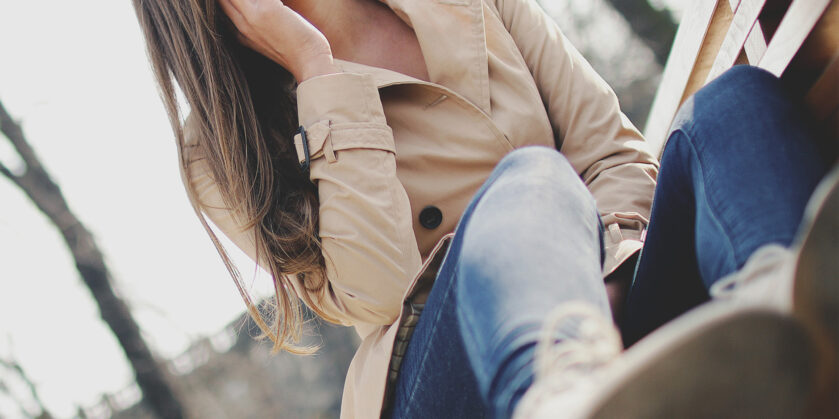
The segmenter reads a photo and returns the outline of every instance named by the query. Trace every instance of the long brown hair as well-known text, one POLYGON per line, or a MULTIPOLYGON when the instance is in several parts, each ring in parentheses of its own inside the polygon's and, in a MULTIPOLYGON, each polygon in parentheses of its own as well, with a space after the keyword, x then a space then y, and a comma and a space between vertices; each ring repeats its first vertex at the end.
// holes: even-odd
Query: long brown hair
MULTIPOLYGON (((294 80, 281 66, 238 44, 232 30, 232 25, 214 0, 132 0, 147 43, 149 57, 176 137, 181 163, 186 174, 189 162, 185 159, 184 116, 179 108, 176 83, 190 107, 190 124, 227 208, 237 215, 237 221, 254 232, 258 263, 270 272, 274 280, 275 293, 273 326, 269 326, 247 291, 241 276, 201 212, 200 204, 190 182, 186 181, 188 194, 198 215, 222 258, 247 306, 249 312, 264 334, 273 340, 275 350, 285 350, 296 353, 309 353, 313 349, 299 346, 303 317, 299 301, 290 280, 302 280, 309 291, 316 291, 323 287, 323 258, 317 233, 318 200, 315 187, 299 167, 290 135, 297 126, 294 80)), ((302 295, 303 300, 311 303, 309 295, 302 295)), ((324 318, 313 303, 309 305, 324 318)))

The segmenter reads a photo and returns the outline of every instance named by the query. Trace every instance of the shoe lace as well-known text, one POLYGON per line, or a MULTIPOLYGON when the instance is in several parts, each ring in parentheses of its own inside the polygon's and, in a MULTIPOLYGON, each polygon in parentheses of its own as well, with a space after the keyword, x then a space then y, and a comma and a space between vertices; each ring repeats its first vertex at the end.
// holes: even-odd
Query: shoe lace
POLYGON ((568 302, 560 305, 549 313, 541 330, 539 340, 536 345, 534 365, 535 381, 516 408, 514 418, 525 419, 555 417, 558 410, 568 417, 576 417, 575 413, 584 407, 587 393, 592 395, 602 367, 617 358, 623 348, 620 337, 611 320, 590 303, 580 302, 568 302))
POLYGON ((580 375, 585 375, 615 359, 622 351, 621 339, 611 319, 605 316, 591 304, 580 302, 569 302, 556 307, 548 316, 542 329, 540 339, 537 344, 535 358, 535 371, 537 380, 552 380, 555 385, 562 386, 570 384, 580 375))

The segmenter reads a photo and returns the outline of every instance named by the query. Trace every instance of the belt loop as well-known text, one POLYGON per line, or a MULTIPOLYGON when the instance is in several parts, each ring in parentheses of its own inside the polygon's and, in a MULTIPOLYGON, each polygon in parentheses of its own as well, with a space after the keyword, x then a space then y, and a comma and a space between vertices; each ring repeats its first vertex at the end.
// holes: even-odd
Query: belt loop
POLYGON ((300 135, 304 154, 305 158, 304 162, 300 163, 300 168, 304 173, 308 173, 310 164, 310 156, 308 140, 306 134, 305 128, 303 126, 299 126, 296 133, 300 135))

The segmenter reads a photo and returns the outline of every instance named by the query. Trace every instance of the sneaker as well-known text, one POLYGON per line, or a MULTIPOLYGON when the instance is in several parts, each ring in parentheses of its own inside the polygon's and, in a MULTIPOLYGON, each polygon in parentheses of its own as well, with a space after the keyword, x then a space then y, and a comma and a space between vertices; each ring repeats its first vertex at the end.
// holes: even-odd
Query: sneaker
POLYGON ((835 168, 813 194, 802 224, 802 231, 791 250, 771 244, 756 251, 740 271, 718 282, 712 291, 714 301, 689 312, 659 329, 622 354, 615 352, 614 326, 593 309, 565 308, 555 313, 537 352, 536 381, 517 406, 514 419, 552 418, 768 418, 837 417, 837 381, 839 377, 839 245, 839 168, 835 168), (583 331, 579 340, 551 340, 557 326, 576 317, 583 331), (588 349, 599 345, 607 349, 588 349))
POLYGON ((720 279, 712 285, 709 291, 710 296, 715 300, 730 300, 734 303, 745 306, 750 305, 770 307, 786 313, 791 312, 792 308, 795 260, 796 253, 789 248, 773 243, 761 247, 754 252, 740 270, 720 279))
POLYGON ((750 304, 776 309, 785 314, 790 314, 801 323, 815 343, 815 354, 817 366, 817 388, 808 417, 839 417, 839 404, 837 400, 839 373, 839 165, 825 178, 814 192, 807 207, 800 231, 791 249, 772 244, 762 247, 751 256, 745 266, 739 271, 718 281, 711 289, 711 295, 718 300, 731 300, 739 305, 750 304))
POLYGON ((836 166, 819 185, 809 203, 802 224, 802 229, 796 244, 798 255, 795 267, 792 308, 793 316, 803 324, 814 340, 818 365, 817 388, 810 413, 811 417, 839 418, 839 196, 839 166, 836 166))
POLYGON ((582 302, 569 302, 561 305, 548 315, 536 348, 535 359, 535 378, 534 383, 519 402, 514 413, 514 419, 556 418, 559 413, 563 417, 581 417, 590 397, 596 394, 602 371, 612 362, 616 362, 623 349, 620 336, 610 317, 605 316, 591 304, 582 302), (566 336, 558 339, 557 336, 566 336))
POLYGON ((750 304, 777 309, 785 313, 792 313, 802 320, 814 333, 822 335, 836 348, 839 342, 839 165, 819 185, 809 202, 796 240, 790 249, 776 244, 765 245, 752 254, 742 269, 717 281, 710 289, 710 295, 717 300, 735 300, 739 304, 750 304))
POLYGON ((685 315, 664 326, 621 354, 616 353, 617 332, 609 320, 602 317, 579 323, 589 331, 584 339, 553 342, 555 350, 537 350, 537 379, 516 407, 514 419, 579 418, 665 419, 676 418, 804 418, 812 388, 814 366, 810 339, 797 321, 774 310, 731 310, 731 304, 708 304, 685 315), (586 342, 597 342, 605 349, 590 350, 586 342), (550 353, 554 364, 539 359, 550 353))

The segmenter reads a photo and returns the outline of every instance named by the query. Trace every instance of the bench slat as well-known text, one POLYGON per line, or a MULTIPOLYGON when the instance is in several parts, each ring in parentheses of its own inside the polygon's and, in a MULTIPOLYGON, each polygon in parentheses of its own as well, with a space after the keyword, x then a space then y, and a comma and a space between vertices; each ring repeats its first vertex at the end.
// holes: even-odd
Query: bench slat
POLYGON ((697 59, 717 5, 717 0, 712 1, 694 1, 685 12, 684 17, 678 29, 662 78, 657 94, 652 105, 650 115, 645 126, 645 135, 651 149, 654 154, 660 153, 673 118, 682 100, 682 92, 684 92, 697 59))
POLYGON ((738 1, 739 5, 732 5, 732 9, 735 10, 733 18, 730 26, 712 67, 705 81, 706 84, 717 77, 728 69, 734 65, 749 36, 752 32, 762 9, 766 3, 766 0, 744 0, 738 1))
POLYGON ((767 45, 763 29, 760 21, 756 21, 754 26, 749 34, 744 47, 749 63, 754 63, 759 61, 763 56, 767 48, 767 45))
POLYGON ((784 4, 761 0, 701 0, 690 3, 681 23, 644 131, 653 153, 660 154, 674 116, 682 102, 700 88, 736 63, 745 62, 764 68, 779 77, 784 74, 785 83, 807 98, 806 103, 821 124, 839 140, 839 72, 839 2, 831 0, 792 0, 784 4), (762 23, 776 29, 768 45, 762 23))
MULTIPOLYGON (((747 57, 748 62, 751 63, 758 62, 765 52, 767 45, 763 30, 760 22, 758 19, 754 24, 754 25, 747 38, 744 47, 747 57)), ((729 0, 731 10, 737 10, 741 0, 729 0)))
POLYGON ((762 59, 758 62, 758 66, 779 77, 781 76, 811 31, 831 2, 831 0, 794 0, 787 11, 780 25, 772 38, 762 59))

